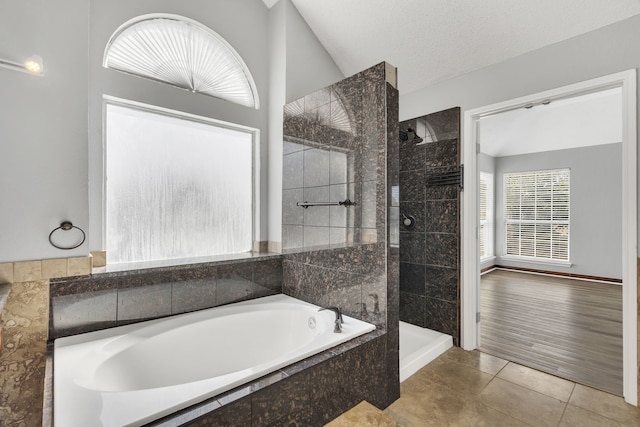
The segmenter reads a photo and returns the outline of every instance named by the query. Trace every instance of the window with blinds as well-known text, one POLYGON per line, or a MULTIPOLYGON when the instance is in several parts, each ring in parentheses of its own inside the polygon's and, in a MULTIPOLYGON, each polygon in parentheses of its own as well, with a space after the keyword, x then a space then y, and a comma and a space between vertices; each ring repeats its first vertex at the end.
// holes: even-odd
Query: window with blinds
POLYGON ((494 246, 493 242, 494 238, 493 232, 494 212, 494 204, 493 199, 494 187, 493 174, 485 172, 480 172, 479 189, 479 255, 481 259, 485 259, 494 255, 494 246))
POLYGON ((505 255, 540 260, 569 261, 570 199, 570 169, 558 169, 554 170, 535 171, 516 173, 508 173, 504 175, 504 183, 505 199, 504 207, 505 229, 505 255))

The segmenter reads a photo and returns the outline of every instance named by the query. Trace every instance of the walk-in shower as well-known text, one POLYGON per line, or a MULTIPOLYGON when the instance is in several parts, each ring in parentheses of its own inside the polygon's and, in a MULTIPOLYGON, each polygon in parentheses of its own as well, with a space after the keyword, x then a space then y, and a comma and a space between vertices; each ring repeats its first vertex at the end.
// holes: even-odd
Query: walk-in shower
POLYGON ((459 278, 460 228, 459 223, 460 189, 459 180, 452 179, 461 175, 459 149, 460 108, 454 108, 401 122, 399 132, 400 206, 400 378, 404 380, 452 346, 459 344, 459 278))

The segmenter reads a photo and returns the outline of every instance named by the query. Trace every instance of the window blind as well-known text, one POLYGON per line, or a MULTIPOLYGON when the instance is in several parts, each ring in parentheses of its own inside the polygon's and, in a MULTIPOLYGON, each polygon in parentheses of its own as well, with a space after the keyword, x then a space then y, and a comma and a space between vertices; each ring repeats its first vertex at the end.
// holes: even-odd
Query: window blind
POLYGON ((569 261, 570 197, 570 169, 565 169, 510 173, 504 174, 504 183, 505 199, 504 207, 505 229, 505 255, 530 258, 565 261, 569 261))
POLYGON ((494 191, 493 174, 485 172, 480 172, 479 189, 479 255, 481 259, 494 256, 493 233, 493 224, 494 220, 493 205, 493 195, 494 191))

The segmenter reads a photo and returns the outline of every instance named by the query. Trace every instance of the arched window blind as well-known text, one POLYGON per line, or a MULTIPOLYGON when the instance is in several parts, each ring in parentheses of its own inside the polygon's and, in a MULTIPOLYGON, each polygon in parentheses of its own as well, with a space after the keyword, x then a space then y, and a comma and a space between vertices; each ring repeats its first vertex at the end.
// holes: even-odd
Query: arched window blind
POLYGON ((112 35, 106 47, 103 62, 104 67, 165 83, 197 93, 201 93, 258 109, 259 103, 256 87, 251 74, 241 57, 220 35, 198 22, 178 15, 160 14, 139 16, 125 23, 112 35))

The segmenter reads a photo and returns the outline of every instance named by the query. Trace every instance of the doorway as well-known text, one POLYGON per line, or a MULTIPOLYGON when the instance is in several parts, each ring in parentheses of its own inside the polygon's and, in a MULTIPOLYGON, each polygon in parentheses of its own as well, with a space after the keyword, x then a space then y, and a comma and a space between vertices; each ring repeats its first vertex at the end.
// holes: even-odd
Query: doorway
POLYGON ((622 206, 621 230, 623 317, 623 396, 628 403, 637 405, 637 329, 636 282, 637 274, 636 265, 637 217, 636 198, 636 128, 635 69, 612 75, 468 111, 464 112, 463 154, 465 169, 465 191, 463 197, 463 228, 462 233, 463 247, 462 314, 462 332, 461 345, 468 350, 477 348, 479 344, 479 295, 480 275, 478 234, 477 233, 479 217, 478 212, 479 199, 477 184, 479 173, 477 154, 478 150, 479 123, 482 118, 531 105, 537 105, 608 89, 620 88, 622 92, 622 110, 623 122, 621 152, 622 172, 621 178, 622 206))

